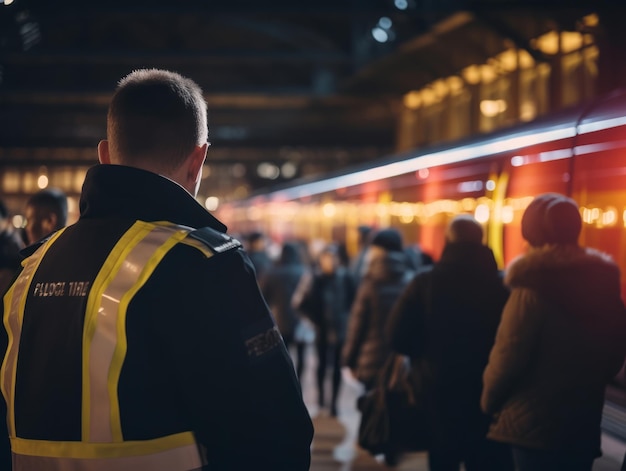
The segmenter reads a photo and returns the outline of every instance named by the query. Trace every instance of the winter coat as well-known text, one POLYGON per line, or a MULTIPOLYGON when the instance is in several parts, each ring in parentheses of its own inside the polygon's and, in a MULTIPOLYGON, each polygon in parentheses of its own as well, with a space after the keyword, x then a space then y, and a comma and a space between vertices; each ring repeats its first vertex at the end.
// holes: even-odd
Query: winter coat
POLYGON ((358 289, 356 298, 350 314, 347 337, 342 354, 343 364, 356 371, 356 378, 368 387, 373 384, 377 375, 390 353, 390 348, 384 336, 384 330, 391 309, 413 274, 408 270, 405 253, 400 252, 387 252, 383 257, 372 259, 358 289))
POLYGON ((300 302, 296 306, 298 310, 308 317, 316 327, 316 341, 334 344, 342 344, 345 340, 348 316, 354 297, 354 282, 348 271, 342 267, 338 267, 333 274, 316 273, 310 280, 305 280, 308 284, 300 302))
POLYGON ((299 316, 291 303, 292 298, 301 279, 307 271, 306 266, 300 262, 297 252, 289 251, 286 246, 280 261, 277 265, 270 268, 266 273, 265 277, 261 282, 261 286, 263 294, 273 314, 280 332, 288 340, 293 339, 296 326, 299 321, 299 316))
POLYGON ((534 249, 514 262, 508 271, 506 281, 512 288, 483 379, 484 387, 481 402, 484 412, 497 415, 489 433, 490 438, 524 447, 549 450, 587 450, 600 453, 600 429, 605 387, 622 366, 626 345, 626 317, 620 294, 620 274, 617 265, 606 255, 594 250, 571 246, 552 245, 534 249))
POLYGON ((490 419, 480 411, 480 397, 482 389, 482 376, 508 294, 491 250, 483 245, 464 243, 447 243, 440 259, 431 270, 420 273, 409 284, 394 308, 388 327, 388 336, 394 351, 410 356, 419 368, 417 372, 429 394, 424 396, 429 402, 427 406, 431 413, 434 438, 448 446, 482 439, 486 435, 490 419))

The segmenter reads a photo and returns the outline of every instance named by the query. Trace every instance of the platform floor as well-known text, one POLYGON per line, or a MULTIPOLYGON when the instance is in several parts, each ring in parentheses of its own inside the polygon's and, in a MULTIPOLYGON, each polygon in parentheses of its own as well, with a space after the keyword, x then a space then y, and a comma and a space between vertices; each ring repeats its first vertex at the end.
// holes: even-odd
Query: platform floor
MULTIPOLYGON (((312 446, 312 460, 311 471, 380 471, 393 469, 399 471, 428 471, 427 453, 414 453, 406 455, 395 469, 385 466, 381 459, 374 458, 356 445, 356 435, 360 418, 360 414, 355 406, 360 390, 358 383, 346 382, 342 385, 339 402, 339 417, 333 418, 326 409, 320 410, 317 406, 317 394, 315 386, 315 376, 316 360, 313 347, 308 347, 306 358, 307 361, 302 380, 304 399, 315 425, 315 434, 312 446)), ((604 456, 594 462, 593 471, 619 471, 622 457, 626 451, 626 445, 607 436, 603 436, 603 446, 604 456)), ((330 398, 330 384, 327 384, 328 388, 326 396, 330 398)), ((330 383, 330 371, 328 372, 328 383, 330 383)))

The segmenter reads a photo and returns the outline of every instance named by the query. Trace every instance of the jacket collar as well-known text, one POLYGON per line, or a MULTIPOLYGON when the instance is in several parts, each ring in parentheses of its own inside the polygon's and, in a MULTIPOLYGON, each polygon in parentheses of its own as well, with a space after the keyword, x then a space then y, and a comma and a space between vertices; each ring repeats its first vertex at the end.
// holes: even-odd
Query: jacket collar
POLYGON ((80 219, 101 218, 124 218, 147 221, 167 221, 195 228, 210 227, 224 233, 228 228, 206 210, 183 188, 175 182, 163 176, 137 168, 119 165, 96 165, 88 170, 83 186, 80 202, 80 219))

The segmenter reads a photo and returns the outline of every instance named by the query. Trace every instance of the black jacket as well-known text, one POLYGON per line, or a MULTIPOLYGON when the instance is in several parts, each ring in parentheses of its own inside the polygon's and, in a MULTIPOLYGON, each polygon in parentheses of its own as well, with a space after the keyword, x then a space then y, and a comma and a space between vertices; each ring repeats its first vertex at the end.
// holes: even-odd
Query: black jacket
POLYGON ((480 396, 482 388, 482 372, 487 363, 490 350, 493 345, 502 310, 508 296, 491 250, 485 246, 474 244, 455 243, 446 245, 440 260, 431 270, 418 274, 411 282, 394 308, 388 327, 388 334, 393 350, 420 360, 421 372, 429 388, 436 439, 458 442, 486 436, 489 419, 480 412, 480 396))
MULTIPOLYGON (((191 430, 199 444, 205 446, 209 470, 257 469, 304 470, 309 468, 312 427, 291 362, 258 289, 252 265, 239 243, 222 233, 227 228, 202 208, 184 189, 166 178, 138 169, 114 165, 99 165, 88 171, 80 203, 81 217, 76 224, 67 228, 49 248, 34 275, 26 301, 15 387, 15 419, 17 436, 31 440, 81 441, 81 386, 84 357, 82 351, 86 314, 93 310, 90 303, 102 301, 86 289, 83 295, 70 295, 70 280, 87 282, 94 291, 100 277, 113 271, 110 253, 124 249, 128 235, 138 227, 182 225, 172 229, 186 236, 165 251, 155 267, 139 266, 135 270, 153 270, 136 292, 123 295, 120 305, 127 303, 124 331, 126 345, 117 386, 121 431, 124 441, 147 440, 191 430), (52 283, 68 283, 51 291, 52 283)), ((7 331, 0 329, 0 354, 7 352, 7 331)), ((5 402, 1 401, 2 413, 6 413, 5 402)))

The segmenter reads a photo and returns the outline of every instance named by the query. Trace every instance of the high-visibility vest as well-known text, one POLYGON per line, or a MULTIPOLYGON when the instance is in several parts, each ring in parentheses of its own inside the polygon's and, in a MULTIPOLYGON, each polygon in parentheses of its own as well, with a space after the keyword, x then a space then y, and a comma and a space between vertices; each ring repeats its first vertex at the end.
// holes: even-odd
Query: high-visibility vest
POLYGON ((197 242, 186 238, 192 229, 174 225, 137 221, 120 239, 110 253, 90 288, 85 311, 82 348, 82 395, 81 416, 81 441, 61 441, 35 440, 16 436, 15 391, 21 332, 27 296, 32 289, 31 282, 46 253, 64 231, 59 231, 23 262, 23 270, 4 298, 4 325, 8 334, 9 342, 0 373, 0 383, 7 405, 8 415, 7 419, 13 457, 13 471, 182 471, 199 470, 206 463, 191 431, 140 441, 125 441, 122 432, 122 421, 118 399, 118 383, 127 349, 125 329, 127 309, 131 299, 146 282, 169 250, 180 242, 196 246, 197 242))

